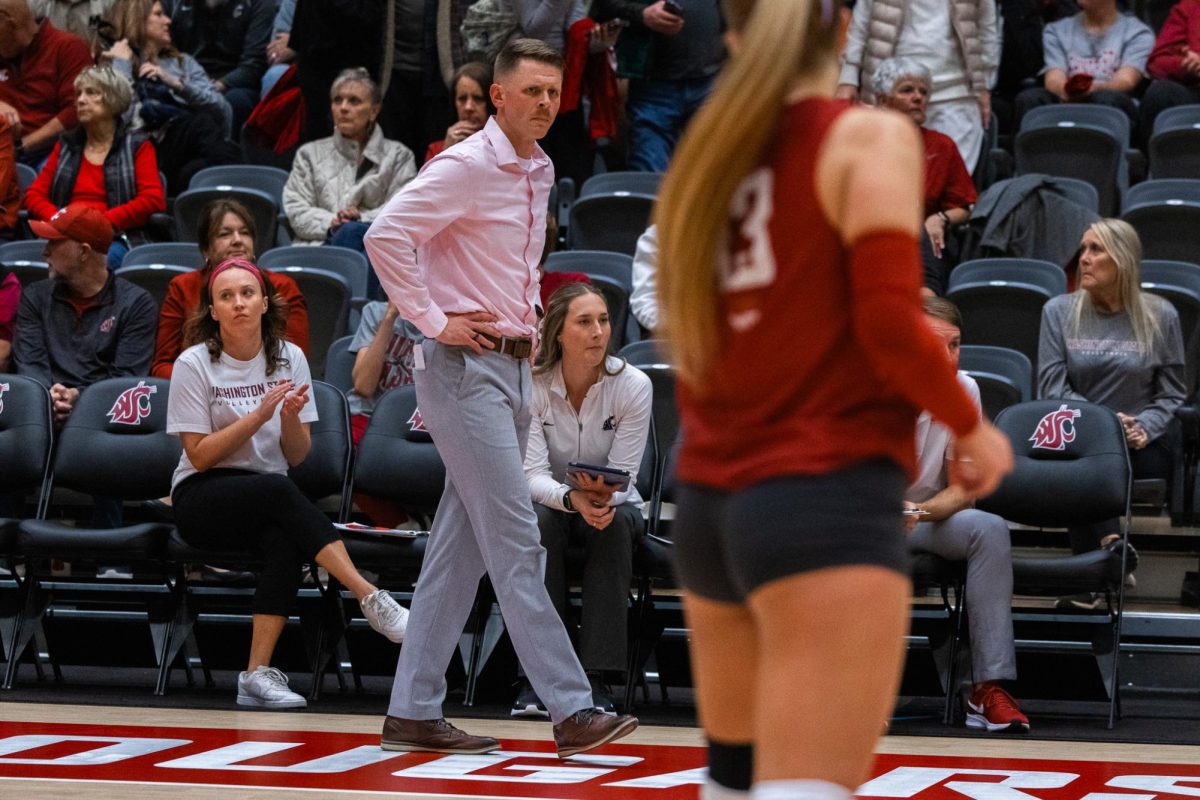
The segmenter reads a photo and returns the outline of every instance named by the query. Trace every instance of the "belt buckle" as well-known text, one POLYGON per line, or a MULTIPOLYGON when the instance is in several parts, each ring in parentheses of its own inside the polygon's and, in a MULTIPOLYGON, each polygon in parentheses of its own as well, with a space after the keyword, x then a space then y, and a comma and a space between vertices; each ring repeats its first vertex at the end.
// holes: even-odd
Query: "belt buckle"
POLYGON ((513 342, 507 336, 501 335, 499 339, 499 343, 496 351, 503 354, 508 354, 506 348, 513 342))

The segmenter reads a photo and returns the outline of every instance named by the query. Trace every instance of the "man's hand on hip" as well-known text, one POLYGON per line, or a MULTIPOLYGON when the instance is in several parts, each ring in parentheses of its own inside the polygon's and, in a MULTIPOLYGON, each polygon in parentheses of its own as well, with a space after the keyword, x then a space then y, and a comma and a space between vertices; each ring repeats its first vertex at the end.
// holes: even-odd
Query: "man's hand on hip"
POLYGON ((468 347, 481 356, 484 348, 495 349, 494 345, 479 334, 485 334, 495 337, 501 337, 499 329, 492 324, 499 319, 495 315, 485 312, 473 312, 462 314, 448 314, 447 324, 441 333, 436 337, 437 341, 447 345, 468 347))

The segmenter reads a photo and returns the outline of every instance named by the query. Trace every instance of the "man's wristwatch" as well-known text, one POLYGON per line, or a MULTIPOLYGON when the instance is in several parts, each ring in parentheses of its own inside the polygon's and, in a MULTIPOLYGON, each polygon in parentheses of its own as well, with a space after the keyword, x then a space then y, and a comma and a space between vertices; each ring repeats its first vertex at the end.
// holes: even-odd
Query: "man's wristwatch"
POLYGON ((570 512, 574 512, 576 511, 571 500, 570 495, 573 490, 569 489, 563 494, 562 503, 566 511, 570 512))

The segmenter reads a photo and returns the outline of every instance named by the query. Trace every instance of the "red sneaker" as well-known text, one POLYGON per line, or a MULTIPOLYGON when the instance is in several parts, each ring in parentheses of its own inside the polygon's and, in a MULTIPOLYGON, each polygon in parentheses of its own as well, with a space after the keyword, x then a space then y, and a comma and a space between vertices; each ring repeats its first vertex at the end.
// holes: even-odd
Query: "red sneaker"
POLYGON ((968 710, 965 723, 968 728, 985 730, 993 732, 1027 733, 1030 727, 1028 718, 1022 713, 1016 700, 997 682, 988 682, 975 689, 971 694, 967 702, 968 710))

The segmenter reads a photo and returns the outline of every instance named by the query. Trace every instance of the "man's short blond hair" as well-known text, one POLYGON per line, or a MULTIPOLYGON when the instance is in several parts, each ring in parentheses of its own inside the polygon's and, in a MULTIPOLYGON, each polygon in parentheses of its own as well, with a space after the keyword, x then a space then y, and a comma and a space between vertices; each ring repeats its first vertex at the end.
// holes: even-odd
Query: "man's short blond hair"
POLYGON ((528 38, 519 38, 506 43, 496 57, 493 73, 495 82, 499 82, 518 67, 521 60, 530 60, 556 68, 561 72, 564 68, 564 59, 560 52, 548 44, 540 40, 528 38))

